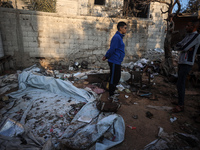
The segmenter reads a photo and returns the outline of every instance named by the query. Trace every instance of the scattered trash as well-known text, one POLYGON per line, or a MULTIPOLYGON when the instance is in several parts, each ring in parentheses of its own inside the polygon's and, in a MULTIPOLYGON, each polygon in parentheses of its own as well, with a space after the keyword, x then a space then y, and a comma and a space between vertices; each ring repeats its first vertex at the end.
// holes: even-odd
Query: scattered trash
POLYGON ((129 96, 127 95, 125 95, 125 98, 129 98, 129 96))
POLYGON ((132 116, 134 119, 138 119, 138 115, 134 115, 132 116))
POLYGON ((81 62, 81 68, 86 69, 88 68, 88 62, 84 60, 84 61, 81 62))
POLYGON ((153 50, 161 53, 164 53, 164 50, 159 48, 156 48, 153 50))
POLYGON ((175 117, 171 117, 170 120, 171 124, 172 123, 178 119, 175 117))
POLYGON ((18 87, 18 74, 16 73, 17 74, 13 74, 2 76, 0 76, 0 95, 3 94, 8 91, 14 88, 18 87))
POLYGON ((4 96, 0 99, 2 99, 2 101, 6 102, 7 100, 8 102, 9 98, 8 96, 4 96))
POLYGON ((68 70, 72 71, 73 69, 74 71, 74 67, 69 67, 68 70))
POLYGON ((88 87, 97 94, 101 94, 105 92, 105 90, 94 85, 88 84, 90 85, 86 85, 86 87, 88 87))
POLYGON ((142 97, 146 97, 148 98, 153 94, 147 91, 139 90, 137 91, 137 95, 138 95, 142 97))
POLYGON ((123 91, 125 89, 123 85, 120 84, 116 86, 119 91, 123 91))
POLYGON ((152 119, 153 118, 153 114, 149 111, 146 112, 146 117, 152 119))
POLYGON ((129 125, 126 126, 133 130, 134 129, 135 129, 137 128, 129 125))
POLYGON ((82 117, 78 118, 78 121, 89 123, 92 121, 92 118, 85 116, 80 116, 82 117))
POLYGON ((152 95, 148 98, 153 101, 158 101, 158 98, 156 94, 152 93, 152 95))
POLYGON ((126 94, 127 93, 131 93, 132 92, 128 89, 125 89, 126 94))
POLYGON ((151 95, 153 93, 148 93, 146 94, 142 94, 139 96, 143 97, 146 97, 151 95))
POLYGON ((149 144, 144 147, 144 150, 166 149, 193 149, 194 147, 198 147, 199 141, 197 137, 193 135, 181 133, 173 133, 169 135, 169 134, 164 132, 163 128, 160 127, 159 129, 158 138, 149 144))
POLYGON ((120 82, 124 82, 128 81, 131 77, 131 74, 128 72, 126 72, 122 71, 121 74, 120 82))

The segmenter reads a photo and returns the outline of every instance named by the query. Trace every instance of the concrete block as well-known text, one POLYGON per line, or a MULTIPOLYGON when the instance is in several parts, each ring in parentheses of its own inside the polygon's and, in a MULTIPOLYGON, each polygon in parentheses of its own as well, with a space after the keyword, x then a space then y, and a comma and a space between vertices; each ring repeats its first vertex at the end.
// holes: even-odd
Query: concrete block
POLYGON ((28 37, 37 37, 38 36, 38 32, 28 32, 28 37))
POLYGON ((62 48, 66 49, 69 48, 69 44, 67 43, 65 44, 60 44, 60 47, 58 48, 64 49, 62 48))
POLYGON ((31 48, 27 47, 25 49, 24 47, 24 52, 34 52, 35 50, 35 48, 31 48))
POLYGON ((62 54, 63 55, 65 51, 65 49, 59 49, 55 50, 55 53, 60 54, 62 54))
POLYGON ((56 49, 54 48, 44 48, 44 53, 55 53, 56 49))
POLYGON ((31 47, 38 47, 38 43, 34 42, 28 42, 28 46, 31 47))
POLYGON ((51 48, 59 48, 60 46, 60 44, 50 43, 49 46, 51 48))
POLYGON ((104 51, 99 50, 95 50, 91 53, 94 55, 100 55, 105 53, 101 53, 104 51))
POLYGON ((33 42, 33 37, 23 37, 23 41, 26 42, 33 42))

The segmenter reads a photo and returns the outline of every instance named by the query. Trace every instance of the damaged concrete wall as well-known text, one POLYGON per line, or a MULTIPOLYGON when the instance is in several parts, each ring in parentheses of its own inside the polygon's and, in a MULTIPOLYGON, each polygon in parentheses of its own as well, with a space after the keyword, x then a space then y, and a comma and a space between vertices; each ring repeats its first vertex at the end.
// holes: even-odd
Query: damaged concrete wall
POLYGON ((161 14, 161 8, 165 13, 167 10, 167 8, 165 4, 163 4, 156 2, 152 2, 150 6, 149 18, 154 22, 154 24, 149 26, 148 33, 147 47, 150 49, 157 48, 162 48, 163 50, 164 46, 165 35, 166 23, 167 23, 164 19, 168 18, 167 17, 167 14, 161 14))
POLYGON ((16 66, 26 67, 38 62, 42 63, 44 65, 53 64, 68 65, 72 62, 76 61, 80 62, 83 60, 87 60, 91 67, 100 66, 107 66, 101 59, 108 49, 110 44, 110 40, 117 30, 116 26, 119 21, 124 21, 128 23, 128 32, 124 39, 126 55, 124 62, 136 61, 138 58, 143 57, 148 49, 163 48, 164 32, 165 25, 163 19, 167 17, 160 15, 159 9, 162 5, 154 10, 155 6, 153 5, 150 12, 152 17, 149 19, 134 18, 128 19, 123 19, 87 16, 72 16, 53 13, 35 12, 31 11, 0 8, 0 29, 2 33, 2 37, 5 54, 14 56, 16 66))
POLYGON ((121 11, 123 8, 123 4, 124 0, 105 0, 105 4, 103 5, 101 5, 95 4, 95 0, 61 0, 57 0, 56 7, 56 12, 60 14, 73 15, 89 15, 96 16, 100 17, 113 16, 119 15, 121 11))

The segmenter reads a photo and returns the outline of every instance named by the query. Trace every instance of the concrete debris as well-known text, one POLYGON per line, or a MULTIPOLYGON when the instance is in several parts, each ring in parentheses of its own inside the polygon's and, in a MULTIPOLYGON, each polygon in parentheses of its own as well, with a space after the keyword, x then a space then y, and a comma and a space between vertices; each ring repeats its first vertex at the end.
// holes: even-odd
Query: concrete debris
POLYGON ((170 134, 166 133, 162 127, 159 128, 158 138, 149 144, 144 147, 144 150, 148 150, 163 149, 191 149, 195 147, 199 147, 199 141, 197 137, 193 135, 189 134, 181 133, 176 133, 170 134))
POLYGON ((13 74, 2 76, 0 76, 0 95, 3 94, 8 91, 14 88, 18 87, 18 74, 16 73, 17 74, 13 74))

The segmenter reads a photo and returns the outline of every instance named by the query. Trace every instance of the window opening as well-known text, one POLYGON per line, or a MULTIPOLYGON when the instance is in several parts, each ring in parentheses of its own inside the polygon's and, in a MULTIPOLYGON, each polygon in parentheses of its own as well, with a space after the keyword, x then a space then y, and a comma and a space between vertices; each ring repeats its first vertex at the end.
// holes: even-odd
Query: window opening
POLYGON ((105 5, 105 0, 95 0, 94 4, 97 5, 105 5))

